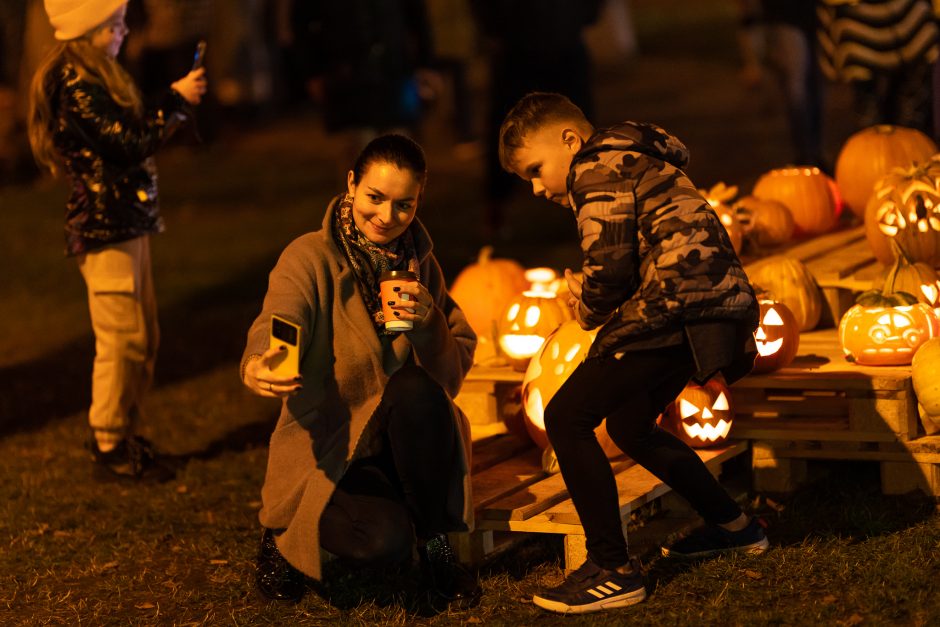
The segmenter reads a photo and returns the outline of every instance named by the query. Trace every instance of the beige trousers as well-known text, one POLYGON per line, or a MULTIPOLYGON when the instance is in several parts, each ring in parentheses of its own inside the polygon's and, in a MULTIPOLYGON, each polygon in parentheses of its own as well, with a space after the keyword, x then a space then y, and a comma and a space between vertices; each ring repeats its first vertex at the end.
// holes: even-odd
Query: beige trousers
POLYGON ((156 303, 152 279, 149 236, 142 236, 135 239, 111 245, 79 256, 77 260, 87 288, 90 314, 96 342, 96 350, 92 379, 92 400, 88 421, 100 439, 107 433, 116 441, 132 432, 140 413, 143 397, 151 385, 159 334, 156 303))

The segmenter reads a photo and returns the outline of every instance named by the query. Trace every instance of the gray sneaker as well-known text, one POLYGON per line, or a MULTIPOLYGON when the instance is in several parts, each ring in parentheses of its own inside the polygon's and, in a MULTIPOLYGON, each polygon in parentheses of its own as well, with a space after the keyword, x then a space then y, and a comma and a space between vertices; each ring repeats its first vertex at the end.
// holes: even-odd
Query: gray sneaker
POLYGON ((661 547, 662 556, 673 558, 700 558, 729 553, 763 553, 770 545, 760 521, 753 517, 744 529, 734 532, 728 531, 717 525, 708 524, 693 531, 687 536, 678 540, 670 546, 661 547))
POLYGON ((646 592, 638 561, 634 558, 630 562, 632 569, 629 574, 622 574, 618 571, 605 569, 595 564, 589 557, 580 567, 568 575, 563 583, 556 587, 539 591, 533 598, 533 603, 543 609, 564 614, 582 614, 629 606, 643 601, 646 597, 646 592))

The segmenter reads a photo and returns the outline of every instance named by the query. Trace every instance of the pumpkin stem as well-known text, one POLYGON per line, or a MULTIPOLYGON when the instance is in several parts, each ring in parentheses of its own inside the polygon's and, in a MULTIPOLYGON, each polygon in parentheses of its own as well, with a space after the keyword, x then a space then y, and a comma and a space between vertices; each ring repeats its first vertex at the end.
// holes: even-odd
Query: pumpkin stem
POLYGON ((477 262, 479 264, 486 264, 491 260, 493 252, 493 247, 488 245, 481 247, 478 257, 477 262))
POLYGON ((882 292, 886 297, 895 293, 895 284, 898 276, 903 269, 909 267, 913 262, 902 246, 898 243, 896 239, 892 238, 890 242, 896 258, 894 263, 889 270, 885 279, 882 292))

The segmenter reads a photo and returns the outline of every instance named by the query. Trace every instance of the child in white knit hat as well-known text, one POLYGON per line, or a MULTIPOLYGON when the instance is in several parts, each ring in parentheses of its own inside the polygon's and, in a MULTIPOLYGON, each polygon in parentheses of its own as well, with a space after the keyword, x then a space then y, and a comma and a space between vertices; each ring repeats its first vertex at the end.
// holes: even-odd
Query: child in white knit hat
POLYGON ((93 434, 88 444, 99 475, 132 479, 167 480, 174 473, 158 459, 151 444, 134 433, 144 394, 150 386, 158 340, 157 311, 151 276, 149 236, 164 230, 157 199, 157 178, 152 156, 181 123, 192 117, 191 107, 199 103, 207 88, 203 68, 191 71, 174 83, 156 107, 146 108, 133 81, 116 59, 128 30, 125 22, 126 0, 45 0, 45 8, 59 41, 35 74, 30 92, 29 137, 36 160, 55 174, 64 175, 72 188, 65 215, 66 254, 75 258, 85 281, 96 344, 89 421, 93 434))

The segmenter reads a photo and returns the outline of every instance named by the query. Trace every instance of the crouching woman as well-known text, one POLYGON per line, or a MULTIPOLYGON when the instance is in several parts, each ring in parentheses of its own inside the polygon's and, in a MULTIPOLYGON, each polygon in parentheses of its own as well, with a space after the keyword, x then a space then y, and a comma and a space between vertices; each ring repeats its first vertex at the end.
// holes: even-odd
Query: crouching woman
POLYGON ((452 402, 472 362, 476 339, 460 309, 449 295, 428 234, 416 216, 426 179, 426 163, 421 147, 401 135, 383 135, 366 146, 348 175, 347 191, 331 201, 320 230, 299 237, 286 247, 271 274, 262 310, 250 328, 241 366, 242 382, 256 394, 283 400, 279 419, 271 438, 259 520, 264 528, 258 559, 256 585, 264 597, 295 601, 305 593, 304 575, 321 579, 321 549, 351 563, 371 566, 407 563, 416 547, 430 590, 453 605, 476 604, 481 593, 476 578, 456 561, 445 532, 468 529, 471 513, 469 488, 469 425, 452 402), (272 315, 299 327, 299 373, 280 374, 279 363, 288 351, 270 344, 272 315), (419 280, 401 285, 392 299, 379 297, 379 277, 393 270, 411 271, 419 280), (383 300, 396 320, 411 321, 413 328, 402 333, 386 330, 383 300))

